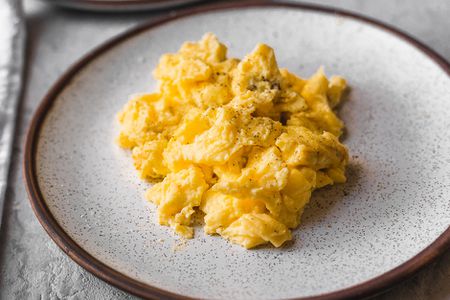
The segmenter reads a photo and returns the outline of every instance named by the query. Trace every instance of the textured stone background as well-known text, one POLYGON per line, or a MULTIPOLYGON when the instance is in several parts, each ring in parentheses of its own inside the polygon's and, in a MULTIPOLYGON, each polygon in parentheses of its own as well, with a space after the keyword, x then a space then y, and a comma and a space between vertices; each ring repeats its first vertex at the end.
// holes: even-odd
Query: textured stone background
MULTIPOLYGON (((0 299, 134 299, 136 298, 106 284, 85 271, 71 260, 52 242, 36 219, 30 207, 22 180, 21 165, 24 135, 32 113, 49 87, 67 67, 85 53, 103 41, 145 20, 170 13, 166 12, 130 14, 109 14, 101 15, 56 9, 36 0, 24 0, 29 37, 28 48, 28 65, 24 98, 20 108, 18 125, 3 221, 0 231, 0 299)), ((358 12, 381 20, 409 33, 430 46, 450 61, 450 1, 446 0, 425 1, 421 0, 321 0, 309 1, 334 6, 358 12)), ((450 299, 450 250, 441 257, 421 271, 416 276, 373 299, 450 299)))

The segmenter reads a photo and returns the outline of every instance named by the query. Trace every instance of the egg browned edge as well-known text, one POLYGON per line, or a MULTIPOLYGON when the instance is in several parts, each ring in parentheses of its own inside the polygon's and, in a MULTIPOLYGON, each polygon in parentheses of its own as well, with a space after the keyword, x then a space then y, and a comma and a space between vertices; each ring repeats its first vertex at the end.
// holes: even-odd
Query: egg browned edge
MULTIPOLYGON (((258 7, 281 7, 304 10, 335 15, 361 21, 392 34, 415 47, 436 63, 450 76, 450 64, 438 54, 420 42, 406 34, 379 21, 344 10, 315 5, 284 2, 260 1, 242 1, 238 2, 224 3, 197 7, 177 12, 176 14, 143 24, 111 39, 86 55, 68 69, 52 87, 46 95, 35 112, 27 132, 23 164, 23 175, 32 208, 39 221, 51 238, 65 253, 86 270, 108 283, 134 295, 148 299, 191 299, 191 298, 154 287, 131 278, 109 267, 89 254, 71 238, 57 222, 51 213, 40 190, 36 172, 36 162, 35 157, 40 130, 48 112, 59 94, 77 73, 91 61, 113 47, 140 33, 179 18, 211 11, 230 9, 258 7)), ((408 261, 393 269, 379 276, 348 288, 316 296, 296 299, 353 299, 365 297, 379 293, 407 278, 443 253, 450 245, 450 227, 426 248, 408 261)))

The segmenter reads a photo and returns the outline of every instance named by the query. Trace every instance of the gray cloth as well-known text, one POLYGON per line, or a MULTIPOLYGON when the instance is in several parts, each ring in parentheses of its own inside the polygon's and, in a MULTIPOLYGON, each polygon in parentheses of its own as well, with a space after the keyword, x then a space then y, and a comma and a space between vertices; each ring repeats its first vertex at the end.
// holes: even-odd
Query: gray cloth
POLYGON ((1 223, 8 177, 9 166, 13 143, 18 103, 19 102, 24 56, 25 34, 25 29, 22 16, 21 1, 17 0, 0 0, 0 225, 1 223))

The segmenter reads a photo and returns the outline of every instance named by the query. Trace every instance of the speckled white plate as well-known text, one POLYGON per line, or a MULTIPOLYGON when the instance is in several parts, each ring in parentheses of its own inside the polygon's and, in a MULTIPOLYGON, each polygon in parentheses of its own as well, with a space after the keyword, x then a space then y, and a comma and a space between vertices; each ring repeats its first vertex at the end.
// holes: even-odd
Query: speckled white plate
POLYGON ((79 264, 106 281, 142 297, 239 299, 294 298, 318 296, 323 299, 367 296, 403 279, 438 255, 450 244, 450 88, 449 65, 423 45, 379 23, 347 13, 300 5, 263 5, 238 7, 197 10, 138 28, 103 45, 76 64, 53 87, 36 113, 28 134, 25 158, 25 174, 32 205, 43 226, 59 246, 79 264), (195 238, 180 246, 170 228, 157 225, 154 207, 145 201, 143 195, 148 186, 137 177, 129 154, 113 143, 118 131, 114 116, 126 102, 130 94, 150 91, 155 87, 151 72, 161 54, 176 51, 183 41, 199 39, 207 31, 213 32, 228 45, 230 56, 241 57, 261 41, 275 47, 279 65, 307 77, 322 64, 328 74, 341 74, 347 78, 352 90, 340 113, 348 128, 345 142, 350 148, 351 158, 348 170, 348 183, 317 191, 305 213, 302 226, 294 232, 294 243, 279 249, 269 247, 247 251, 220 238, 205 235, 199 227, 195 238))

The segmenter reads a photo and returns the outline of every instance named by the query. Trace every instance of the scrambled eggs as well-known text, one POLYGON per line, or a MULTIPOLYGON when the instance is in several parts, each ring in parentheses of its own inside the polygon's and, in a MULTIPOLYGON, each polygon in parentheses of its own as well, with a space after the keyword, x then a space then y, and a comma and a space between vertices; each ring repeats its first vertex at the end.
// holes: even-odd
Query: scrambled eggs
POLYGON ((148 200, 157 205, 160 224, 172 227, 176 233, 187 238, 193 238, 192 220, 195 213, 203 212, 205 233, 219 235, 246 248, 268 243, 278 247, 291 238, 291 230, 299 225, 301 216, 313 190, 328 185, 345 182, 345 169, 348 159, 347 149, 338 140, 344 125, 333 111, 346 87, 345 79, 335 76, 328 80, 320 68, 310 79, 301 79, 287 70, 278 68, 273 49, 261 43, 242 60, 226 58, 227 48, 212 34, 206 34, 198 43, 186 42, 176 54, 163 54, 154 74, 160 85, 155 93, 137 96, 129 101, 118 116, 121 128, 117 144, 132 151, 135 167, 143 179, 161 179, 145 193, 148 200))

